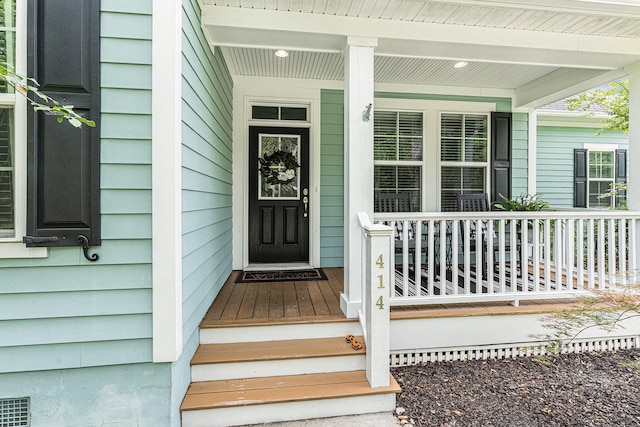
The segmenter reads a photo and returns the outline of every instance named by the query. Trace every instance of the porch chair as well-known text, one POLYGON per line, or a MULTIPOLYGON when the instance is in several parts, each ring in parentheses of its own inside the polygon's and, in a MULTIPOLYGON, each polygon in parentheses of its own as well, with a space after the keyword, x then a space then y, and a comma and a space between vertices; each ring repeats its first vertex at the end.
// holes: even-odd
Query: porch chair
MULTIPOLYGON (((491 210, 487 192, 480 194, 457 194, 457 201, 458 211, 463 212, 487 212, 491 210)), ((492 245, 494 264, 494 272, 497 265, 499 251, 500 247, 496 232, 491 221, 481 221, 482 235, 482 244, 481 248, 483 255, 482 278, 486 279, 488 245, 486 237, 488 231, 492 233, 494 238, 492 245)), ((470 231, 470 251, 475 253, 477 249, 476 228, 476 223, 471 222, 470 231)), ((513 254, 511 247, 510 239, 505 239, 505 252, 509 252, 509 259, 513 259, 513 254)), ((521 254, 520 247, 520 240, 518 236, 515 247, 519 263, 521 254)), ((460 221, 460 235, 464 237, 464 224, 460 221)), ((462 238, 462 246, 464 251, 464 238, 462 238)))
MULTIPOLYGON (((408 193, 377 193, 376 202, 376 212, 392 213, 395 212, 411 212, 411 195, 408 193)), ((395 224, 394 237, 395 252, 402 252, 403 248, 403 222, 398 220, 395 224)), ((414 224, 411 224, 408 233, 408 240, 410 261, 411 259, 415 265, 415 233, 414 224)), ((428 240, 424 236, 421 242, 421 253, 425 254, 428 247, 428 240)))

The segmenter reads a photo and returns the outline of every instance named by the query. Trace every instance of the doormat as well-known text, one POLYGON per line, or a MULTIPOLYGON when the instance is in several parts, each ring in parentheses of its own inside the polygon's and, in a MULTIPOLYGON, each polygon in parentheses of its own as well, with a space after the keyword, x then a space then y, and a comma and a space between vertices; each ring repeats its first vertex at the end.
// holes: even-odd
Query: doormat
POLYGON ((264 282, 291 281, 322 280, 328 280, 322 268, 316 268, 314 269, 278 271, 243 271, 238 274, 235 283, 264 282))

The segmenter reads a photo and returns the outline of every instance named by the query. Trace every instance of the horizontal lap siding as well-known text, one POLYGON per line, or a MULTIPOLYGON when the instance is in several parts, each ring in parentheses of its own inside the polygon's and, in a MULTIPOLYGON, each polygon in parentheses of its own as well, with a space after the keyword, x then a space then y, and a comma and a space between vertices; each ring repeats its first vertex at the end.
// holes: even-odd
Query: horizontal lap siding
POLYGON ((210 305, 231 272, 232 252, 232 92, 233 84, 221 52, 212 53, 201 29, 200 12, 197 0, 183 0, 182 67, 182 207, 183 245, 183 339, 186 346, 197 332, 199 324, 210 305))
POLYGON ((342 91, 332 90, 322 90, 321 97, 321 190, 320 246, 321 267, 340 267, 344 265, 344 133, 343 127, 344 119, 344 97, 342 91))
POLYGON ((512 121, 512 198, 528 191, 528 115, 525 113, 514 113, 512 121))
POLYGON ((90 252, 100 254, 100 260, 94 264, 86 261, 80 248, 53 248, 45 259, 0 259, 0 372, 12 372, 148 362, 152 360, 151 295, 151 64, 152 0, 137 1, 101 0, 101 82, 102 86, 101 155, 102 246, 92 247, 90 252))
POLYGON ((554 207, 573 207, 573 188, 574 184, 573 171, 573 164, 574 148, 584 149, 584 144, 618 144, 618 148, 628 148, 628 137, 621 132, 603 132, 597 136, 598 128, 588 128, 549 126, 537 126, 537 192, 554 207))

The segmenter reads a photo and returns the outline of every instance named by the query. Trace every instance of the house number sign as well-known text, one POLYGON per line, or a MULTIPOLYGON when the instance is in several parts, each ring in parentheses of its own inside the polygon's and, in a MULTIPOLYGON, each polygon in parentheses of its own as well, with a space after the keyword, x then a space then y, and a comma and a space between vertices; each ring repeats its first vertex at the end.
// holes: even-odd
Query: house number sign
MULTIPOLYGON (((380 310, 384 309, 384 296, 383 298, 384 293, 380 295, 376 302, 376 304, 380 310)), ((378 267, 380 269, 384 269, 384 263, 383 256, 384 255, 380 254, 375 263, 378 267)), ((379 281, 377 288, 379 289, 383 289, 385 288, 384 279, 384 274, 380 274, 376 277, 378 277, 379 281)))

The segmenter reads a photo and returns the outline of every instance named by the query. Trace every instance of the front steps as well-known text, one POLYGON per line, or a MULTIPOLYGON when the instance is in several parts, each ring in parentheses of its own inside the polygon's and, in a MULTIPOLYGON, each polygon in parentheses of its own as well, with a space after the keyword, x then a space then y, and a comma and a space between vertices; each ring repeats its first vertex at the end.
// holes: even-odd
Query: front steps
POLYGON ((314 333, 308 324, 297 330, 296 325, 266 325, 261 335, 254 335, 256 327, 213 328, 209 330, 201 329, 201 344, 192 360, 192 381, 181 407, 183 427, 228 426, 388 411, 395 409, 395 394, 401 389, 390 375, 390 386, 372 389, 367 383, 365 371, 365 350, 354 351, 344 338, 345 334, 362 332, 358 322, 325 323, 314 333), (229 330, 233 330, 237 342, 217 344, 211 342, 229 335, 229 330), (280 337, 284 335, 293 338, 264 341, 265 336, 280 337), (307 332, 312 338, 300 339, 302 332, 307 332), (260 341, 249 341, 255 336, 260 336, 260 341))

